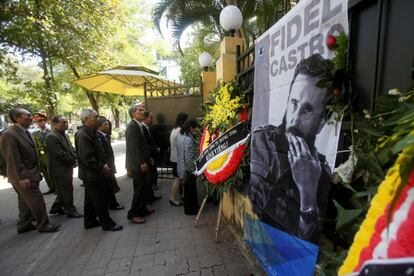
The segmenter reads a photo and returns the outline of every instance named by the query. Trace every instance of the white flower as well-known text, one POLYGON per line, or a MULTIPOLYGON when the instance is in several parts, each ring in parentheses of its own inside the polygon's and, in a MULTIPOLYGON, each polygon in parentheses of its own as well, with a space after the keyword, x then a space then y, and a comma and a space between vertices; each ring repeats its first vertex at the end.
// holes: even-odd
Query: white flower
POLYGON ((400 89, 392 89, 388 91, 388 94, 391 95, 395 95, 396 96, 401 94, 402 93, 398 90, 400 89))
POLYGON ((402 97, 399 97, 398 101, 401 102, 399 103, 405 102, 406 98, 407 97, 400 96, 402 97))

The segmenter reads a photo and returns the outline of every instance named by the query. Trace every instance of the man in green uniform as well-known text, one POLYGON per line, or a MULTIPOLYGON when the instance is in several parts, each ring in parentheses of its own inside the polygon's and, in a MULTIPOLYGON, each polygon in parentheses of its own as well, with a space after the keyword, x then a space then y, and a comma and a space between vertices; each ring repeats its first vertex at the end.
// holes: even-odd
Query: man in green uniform
POLYGON ((36 143, 36 148, 37 148, 40 161, 41 171, 49 189, 47 192, 43 193, 45 195, 55 193, 55 186, 49 175, 48 170, 48 156, 46 153, 45 141, 46 137, 51 131, 46 125, 47 123, 47 118, 44 114, 40 113, 36 113, 33 118, 39 129, 39 130, 33 132, 33 136, 36 143))

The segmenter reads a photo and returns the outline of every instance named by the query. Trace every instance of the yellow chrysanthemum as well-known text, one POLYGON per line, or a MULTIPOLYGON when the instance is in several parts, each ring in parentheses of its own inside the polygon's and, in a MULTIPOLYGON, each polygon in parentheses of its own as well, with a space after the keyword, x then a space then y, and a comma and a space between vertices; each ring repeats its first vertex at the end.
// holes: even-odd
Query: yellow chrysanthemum
POLYGON ((205 116, 205 121, 210 122, 212 128, 215 129, 219 127, 222 124, 228 125, 237 118, 236 110, 241 107, 240 98, 241 97, 237 96, 232 100, 230 92, 234 89, 230 84, 226 84, 220 88, 218 92, 215 96, 215 104, 209 107, 210 112, 205 116))

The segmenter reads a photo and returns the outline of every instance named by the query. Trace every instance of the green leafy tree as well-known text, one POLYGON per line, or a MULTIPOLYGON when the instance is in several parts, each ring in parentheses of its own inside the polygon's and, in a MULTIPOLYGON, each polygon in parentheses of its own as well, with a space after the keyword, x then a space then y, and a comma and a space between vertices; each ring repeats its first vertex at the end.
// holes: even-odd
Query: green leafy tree
MULTIPOLYGON (((61 85, 63 81, 68 82, 74 78, 78 78, 121 64, 129 64, 133 63, 146 66, 155 63, 155 55, 148 55, 152 48, 160 52, 168 53, 163 43, 149 38, 150 44, 143 44, 144 32, 152 26, 149 9, 142 0, 138 1, 126 0, 78 0, 66 1, 52 0, 42 1, 38 0, 24 1, 17 1, 7 0, 0 3, 0 75, 10 79, 15 69, 8 61, 6 54, 11 53, 18 54, 24 57, 34 57, 39 60, 42 73, 43 86, 33 82, 27 83, 26 92, 34 92, 33 97, 41 97, 37 101, 42 103, 49 115, 53 115, 59 109, 66 110, 70 107, 66 104, 59 104, 59 99, 66 99, 68 92, 76 92, 77 88, 72 88, 66 93, 62 92, 61 85), (72 76, 68 78, 68 71, 72 76)), ((99 112, 99 101, 102 95, 94 92, 84 91, 91 106, 99 112)))

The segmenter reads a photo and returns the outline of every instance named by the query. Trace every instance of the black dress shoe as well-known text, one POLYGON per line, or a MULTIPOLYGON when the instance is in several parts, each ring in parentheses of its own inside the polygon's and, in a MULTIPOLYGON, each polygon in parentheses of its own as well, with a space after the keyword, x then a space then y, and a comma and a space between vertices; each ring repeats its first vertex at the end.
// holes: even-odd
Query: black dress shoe
POLYGON ((60 215, 64 215, 65 213, 66 212, 62 209, 51 209, 50 212, 50 214, 54 215, 56 214, 60 215))
POLYGON ((97 220, 94 221, 86 223, 84 223, 84 228, 87 229, 95 228, 96 227, 101 226, 101 223, 97 220))
POLYGON ((120 205, 113 207, 109 207, 110 210, 121 210, 125 209, 125 207, 120 205))
POLYGON ((71 212, 67 214, 67 217, 72 218, 82 218, 83 216, 83 215, 76 211, 72 212, 71 212))
POLYGON ((17 230, 17 231, 19 234, 31 231, 36 229, 36 227, 31 223, 30 223, 25 226, 17 230))
POLYGON ((48 190, 48 191, 43 193, 43 195, 47 195, 50 194, 55 193, 55 190, 48 190))
POLYGON ((59 229, 60 225, 57 225, 49 224, 43 227, 38 230, 40 232, 50 233, 59 231, 59 229))
POLYGON ((121 225, 116 225, 110 228, 103 228, 104 231, 119 231, 123 230, 123 226, 121 225))

